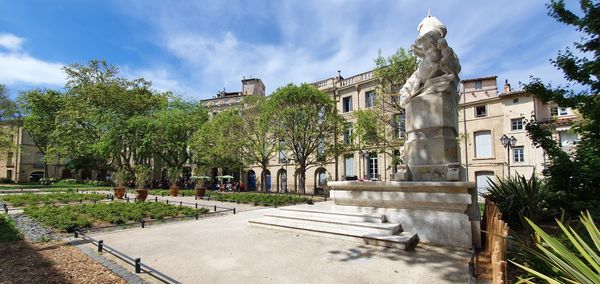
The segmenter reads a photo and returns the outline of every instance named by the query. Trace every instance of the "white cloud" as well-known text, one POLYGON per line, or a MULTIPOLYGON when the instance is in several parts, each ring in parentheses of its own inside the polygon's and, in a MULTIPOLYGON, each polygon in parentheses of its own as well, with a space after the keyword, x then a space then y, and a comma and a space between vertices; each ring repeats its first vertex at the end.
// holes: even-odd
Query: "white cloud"
POLYGON ((22 53, 0 53, 0 76, 0 83, 7 84, 45 85, 53 85, 57 86, 64 85, 65 81, 65 75, 61 69, 65 65, 61 63, 47 62, 22 53))
POLYGON ((24 41, 24 39, 15 35, 7 33, 4 33, 0 34, 0 47, 2 47, 9 50, 10 51, 15 51, 20 50, 24 41))
POLYGON ((170 74, 169 79, 180 83, 170 85, 176 88, 194 90, 204 98, 211 96, 224 87, 230 90, 239 90, 242 76, 258 77, 264 81, 268 92, 289 82, 311 82, 334 76, 339 69, 347 77, 373 68, 377 50, 381 48, 384 55, 389 55, 400 47, 409 48, 417 34, 416 26, 432 6, 432 13, 448 26, 448 40, 461 59, 464 78, 485 75, 497 75, 503 77, 526 76, 515 81, 527 81, 529 72, 536 72, 542 76, 555 70, 546 60, 555 55, 557 50, 569 45, 572 33, 546 15, 544 4, 533 1, 496 2, 464 1, 357 1, 308 1, 256 1, 249 7, 247 3, 207 4, 158 5, 144 1, 124 4, 124 11, 154 28, 152 41, 177 58, 176 65, 177 74, 170 74))

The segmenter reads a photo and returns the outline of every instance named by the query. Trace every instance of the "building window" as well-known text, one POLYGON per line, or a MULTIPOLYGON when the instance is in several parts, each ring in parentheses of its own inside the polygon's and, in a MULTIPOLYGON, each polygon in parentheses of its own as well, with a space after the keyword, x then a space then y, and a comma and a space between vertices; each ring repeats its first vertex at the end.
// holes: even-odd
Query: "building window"
POLYGON ((511 119, 511 130, 514 131, 519 130, 523 130, 523 118, 519 118, 517 119, 511 119))
POLYGON ((523 146, 513 147, 513 160, 515 163, 524 162, 524 148, 523 146))
POLYGON ((352 98, 353 97, 349 96, 342 99, 342 108, 343 113, 350 112, 352 111, 352 98))
POLYGON ((37 168, 43 168, 44 166, 44 156, 41 152, 37 152, 35 156, 34 167, 37 168))
POLYGON ((475 117, 486 117, 487 115, 487 110, 486 105, 482 105, 480 106, 476 106, 475 109, 475 117))
POLYGON ((286 156, 284 151, 285 147, 285 142, 283 141, 279 141, 279 164, 284 163, 285 159, 286 161, 286 156))
POLYGON ((513 101, 513 103, 518 103, 519 101, 519 99, 518 98, 514 98, 513 101))
POLYGON ((351 123, 349 123, 345 125, 345 129, 343 135, 343 143, 346 144, 350 144, 352 143, 352 139, 353 127, 351 123))
POLYGON ((369 91, 365 93, 365 108, 372 108, 375 104, 375 92, 373 91, 369 91))
POLYGON ((480 158, 491 158, 492 156, 492 142, 491 131, 479 131, 474 133, 475 141, 475 157, 480 158))
POLYGON ((577 144, 578 139, 578 135, 572 131, 571 130, 568 130, 564 131, 558 131, 559 138, 559 142, 562 148, 563 147, 568 147, 577 144))
POLYGON ((394 115, 394 137, 399 139, 401 138, 405 138, 406 136, 406 123, 405 114, 403 113, 399 113, 394 115))
POLYGON ((348 177, 355 176, 354 165, 354 155, 349 155, 345 157, 345 176, 348 177))
POLYGON ((558 116, 558 107, 552 107, 551 106, 550 111, 551 116, 558 116))
POLYGON ((566 107, 561 107, 558 109, 559 115, 563 116, 564 115, 568 115, 568 111, 566 107))
POLYGON ((7 170, 6 174, 6 178, 10 180, 13 180, 13 170, 7 170))
POLYGON ((475 90, 481 90, 482 88, 482 81, 480 80, 476 81, 475 82, 475 90))
POLYGON ((480 171, 475 173, 476 179, 476 184, 477 190, 480 196, 481 195, 487 193, 490 187, 490 180, 494 180, 495 176, 494 177, 494 172, 490 171, 480 171))
POLYGON ((8 152, 7 155, 6 166, 12 167, 13 165, 14 167, 14 160, 13 162, 14 154, 13 152, 8 152))
POLYGON ((378 164, 378 157, 376 153, 370 153, 368 160, 368 167, 367 165, 368 173, 368 178, 371 179, 378 179, 379 177, 378 164))

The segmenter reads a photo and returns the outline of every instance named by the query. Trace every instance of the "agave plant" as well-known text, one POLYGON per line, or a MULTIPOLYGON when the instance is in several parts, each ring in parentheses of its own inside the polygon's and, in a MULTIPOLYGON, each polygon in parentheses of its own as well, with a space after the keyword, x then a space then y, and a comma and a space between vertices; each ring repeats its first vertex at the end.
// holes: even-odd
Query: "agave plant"
POLYGON ((503 214, 503 219, 507 222, 511 228, 520 228, 527 227, 525 221, 521 217, 526 217, 535 222, 539 221, 541 218, 548 215, 548 201, 552 199, 554 194, 543 180, 537 177, 535 171, 528 180, 524 175, 509 176, 508 178, 498 178, 498 182, 490 180, 490 187, 487 193, 483 196, 495 203, 503 214))
MULTIPOLYGON (((570 249, 564 244, 557 239, 549 235, 527 218, 527 221, 534 231, 538 239, 536 246, 539 252, 534 252, 538 259, 548 266, 554 271, 557 272, 557 276, 549 276, 524 265, 516 263, 512 261, 515 265, 537 277, 553 284, 566 283, 574 283, 593 284, 600 283, 600 232, 594 222, 589 212, 586 214, 582 213, 580 217, 581 222, 589 235, 589 240, 587 241, 571 227, 567 229, 561 222, 557 220, 557 224, 568 239, 568 245, 575 249, 570 249)), ((526 283, 533 283, 531 278, 526 279, 520 279, 526 283)))

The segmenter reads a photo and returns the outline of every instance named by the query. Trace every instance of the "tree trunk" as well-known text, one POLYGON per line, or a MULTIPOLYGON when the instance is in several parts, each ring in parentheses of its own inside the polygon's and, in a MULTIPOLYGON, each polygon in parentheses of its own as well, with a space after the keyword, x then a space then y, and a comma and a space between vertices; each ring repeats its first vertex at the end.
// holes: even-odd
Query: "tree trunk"
POLYGON ((303 168, 300 170, 299 185, 299 193, 304 194, 305 194, 305 186, 306 174, 306 170, 307 169, 303 168))
POLYGON ((44 161, 44 178, 48 178, 48 165, 46 161, 44 161))

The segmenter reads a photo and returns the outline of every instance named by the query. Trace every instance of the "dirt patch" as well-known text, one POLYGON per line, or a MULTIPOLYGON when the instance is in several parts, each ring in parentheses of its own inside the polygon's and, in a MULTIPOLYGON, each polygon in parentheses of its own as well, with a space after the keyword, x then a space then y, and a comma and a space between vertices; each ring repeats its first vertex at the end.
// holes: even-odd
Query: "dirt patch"
POLYGON ((61 241, 57 241, 44 243, 32 243, 24 241, 18 241, 11 243, 3 243, 0 247, 0 283, 126 283, 125 281, 81 252, 80 250, 61 241))

